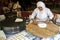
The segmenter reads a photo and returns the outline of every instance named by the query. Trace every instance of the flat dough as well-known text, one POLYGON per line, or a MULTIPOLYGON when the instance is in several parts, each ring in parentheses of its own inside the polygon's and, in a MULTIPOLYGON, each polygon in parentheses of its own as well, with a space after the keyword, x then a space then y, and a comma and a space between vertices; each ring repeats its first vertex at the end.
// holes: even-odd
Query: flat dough
POLYGON ((38 27, 42 28, 46 28, 47 26, 47 24, 45 23, 40 23, 39 22, 38 27))

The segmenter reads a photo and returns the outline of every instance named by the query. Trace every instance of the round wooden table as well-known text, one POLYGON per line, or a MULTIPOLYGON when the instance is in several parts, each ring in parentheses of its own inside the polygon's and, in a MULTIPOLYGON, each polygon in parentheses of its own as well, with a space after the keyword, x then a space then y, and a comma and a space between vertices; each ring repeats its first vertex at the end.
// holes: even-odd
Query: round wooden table
POLYGON ((42 37, 49 37, 53 36, 57 34, 59 30, 59 27, 56 25, 52 23, 47 23, 47 27, 46 28, 42 28, 38 27, 39 26, 32 23, 29 23, 26 27, 27 32, 29 32, 36 36, 41 38, 42 37))

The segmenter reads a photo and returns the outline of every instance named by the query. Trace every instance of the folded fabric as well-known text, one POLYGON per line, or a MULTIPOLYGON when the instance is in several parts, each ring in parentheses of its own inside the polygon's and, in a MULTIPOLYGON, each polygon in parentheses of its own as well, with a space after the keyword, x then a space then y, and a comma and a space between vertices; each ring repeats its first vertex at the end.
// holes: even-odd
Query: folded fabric
POLYGON ((60 23, 60 19, 57 19, 56 22, 60 23))
POLYGON ((56 22, 60 22, 60 14, 57 14, 57 18, 56 22))
POLYGON ((0 21, 4 20, 5 19, 5 15, 0 15, 0 21))
POLYGON ((0 40, 6 40, 6 37, 3 31, 1 29, 0 31, 0 40))

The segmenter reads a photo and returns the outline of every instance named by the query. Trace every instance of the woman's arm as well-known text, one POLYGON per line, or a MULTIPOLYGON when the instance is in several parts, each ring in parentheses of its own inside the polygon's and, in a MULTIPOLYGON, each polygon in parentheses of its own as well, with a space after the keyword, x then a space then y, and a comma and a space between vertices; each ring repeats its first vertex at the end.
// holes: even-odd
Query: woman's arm
POLYGON ((51 13, 50 9, 48 9, 48 20, 46 21, 48 21, 52 20, 54 16, 52 12, 51 13))

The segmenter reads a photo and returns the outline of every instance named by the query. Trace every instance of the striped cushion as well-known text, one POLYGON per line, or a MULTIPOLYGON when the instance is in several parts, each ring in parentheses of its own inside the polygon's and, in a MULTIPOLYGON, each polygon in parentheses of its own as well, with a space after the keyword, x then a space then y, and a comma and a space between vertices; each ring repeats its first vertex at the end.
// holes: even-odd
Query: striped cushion
POLYGON ((19 33, 14 35, 11 37, 7 38, 7 40, 31 40, 35 38, 35 36, 34 36, 29 33, 25 31, 23 31, 19 33))

